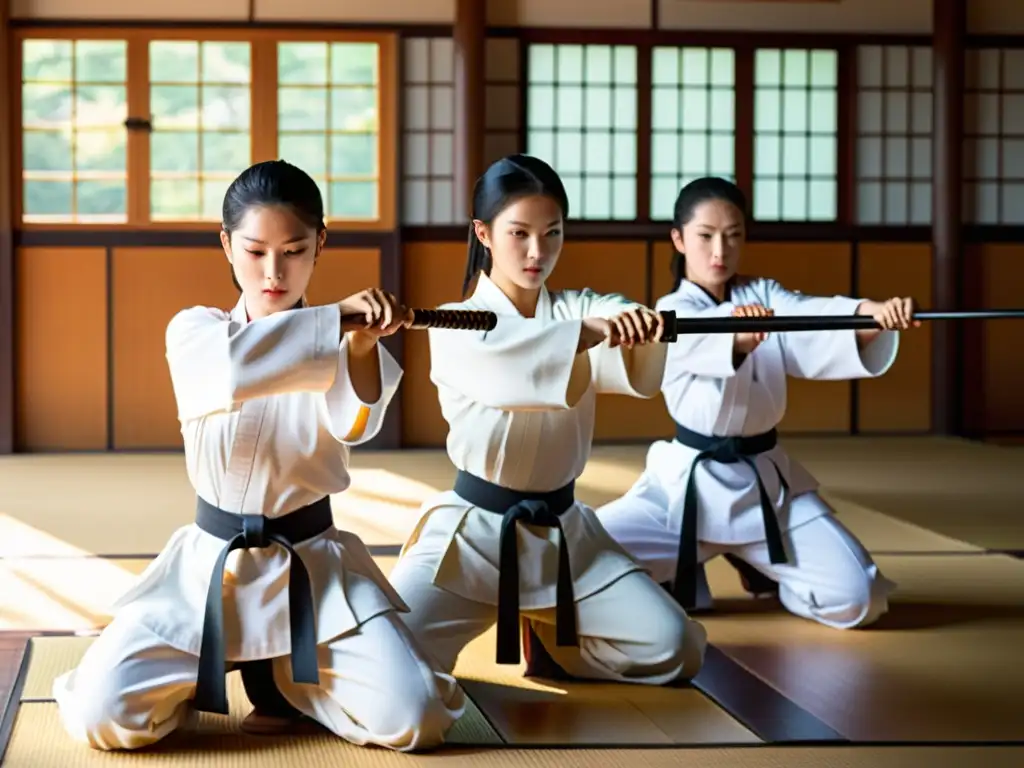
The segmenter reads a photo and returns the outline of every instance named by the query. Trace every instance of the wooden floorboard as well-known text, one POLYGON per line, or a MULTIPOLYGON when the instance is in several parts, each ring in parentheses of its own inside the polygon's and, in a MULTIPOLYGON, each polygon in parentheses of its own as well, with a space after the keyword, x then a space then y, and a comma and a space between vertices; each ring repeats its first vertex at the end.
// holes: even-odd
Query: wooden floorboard
POLYGON ((20 632, 0 632, 0 765, 3 759, 12 731, 20 697, 20 691, 27 665, 29 648, 29 634, 20 632))

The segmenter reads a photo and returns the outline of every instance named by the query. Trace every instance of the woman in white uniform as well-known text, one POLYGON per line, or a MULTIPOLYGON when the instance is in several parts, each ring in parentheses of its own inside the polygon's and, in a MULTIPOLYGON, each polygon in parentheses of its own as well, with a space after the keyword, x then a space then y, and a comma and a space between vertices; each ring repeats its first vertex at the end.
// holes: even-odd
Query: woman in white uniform
POLYGON ((839 296, 813 297, 786 289, 773 279, 737 275, 745 237, 746 199, 731 181, 702 177, 683 188, 676 202, 672 239, 677 252, 673 266, 676 282, 672 292, 658 301, 657 310, 674 310, 679 317, 798 315, 866 315, 875 318, 882 329, 764 334, 681 335, 670 347, 662 389, 670 415, 676 423, 676 440, 655 442, 649 449, 645 471, 625 496, 601 508, 597 515, 610 534, 672 592, 687 610, 709 608, 702 563, 722 553, 737 567, 749 592, 775 593, 790 612, 838 629, 870 625, 887 610, 887 597, 894 585, 884 577, 865 550, 817 493, 818 482, 777 444, 776 428, 785 413, 787 376, 823 380, 877 377, 888 371, 897 354, 898 331, 914 325, 912 299, 892 299, 883 303, 839 296))
POLYGON ((200 710, 226 714, 225 671, 235 666, 263 668, 245 682, 257 708, 253 731, 291 720, 285 711, 259 712, 277 705, 313 720, 350 742, 405 751, 436 746, 464 709, 464 694, 453 678, 424 658, 397 612, 407 610, 358 537, 333 527, 329 496, 349 487, 349 448, 375 437, 402 371, 378 339, 401 328, 406 318, 392 296, 371 288, 333 305, 309 307, 303 297, 326 238, 322 198, 312 178, 282 160, 254 165, 235 179, 224 199, 221 241, 241 297, 231 311, 198 306, 177 313, 166 330, 166 352, 183 435, 187 473, 198 495, 196 522, 179 529, 132 589, 119 600, 113 621, 89 648, 78 667, 55 680, 54 693, 64 725, 73 738, 101 751, 147 747, 193 721, 200 710))
POLYGON ((546 163, 520 154, 497 161, 475 184, 465 295, 471 282, 477 281, 471 297, 444 308, 486 310, 499 314, 496 329, 482 334, 430 330, 431 374, 448 427, 447 451, 458 472, 454 488, 428 500, 390 578, 411 610, 403 620, 444 671, 452 670, 463 647, 497 623, 498 664, 520 662, 520 615, 528 620, 527 673, 658 684, 694 677, 702 664, 706 633, 604 530, 590 508, 575 499, 574 484, 586 465, 593 435, 595 396, 603 392, 650 399, 658 393, 667 346, 656 342, 662 332, 659 315, 619 295, 601 295, 589 290, 549 291, 544 285, 559 259, 569 202, 559 177, 546 163), (549 656, 556 666, 541 671, 538 661, 549 656))

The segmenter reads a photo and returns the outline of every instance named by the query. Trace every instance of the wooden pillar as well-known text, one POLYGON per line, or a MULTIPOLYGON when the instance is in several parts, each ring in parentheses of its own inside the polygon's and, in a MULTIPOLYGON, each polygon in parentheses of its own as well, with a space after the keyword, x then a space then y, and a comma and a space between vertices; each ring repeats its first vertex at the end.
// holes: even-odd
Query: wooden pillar
MULTIPOLYGON (((933 302, 937 309, 956 309, 963 306, 962 283, 963 276, 962 199, 962 165, 966 0, 933 0, 933 223, 932 227, 933 265, 933 302)), ((964 385, 964 329, 961 323, 940 323, 933 326, 932 427, 935 433, 945 435, 963 435, 964 385)))
POLYGON ((12 149, 11 133, 20 122, 15 120, 11 109, 13 80, 10 64, 13 57, 13 41, 10 33, 9 16, 10 2, 0 0, 0 455, 13 453, 15 420, 14 397, 15 380, 14 365, 14 303, 13 200, 11 157, 12 149))
POLYGON ((474 183, 484 170, 485 109, 486 105, 485 71, 486 63, 486 0, 456 0, 456 11, 453 32, 455 56, 454 72, 455 78, 455 128, 454 137, 455 209, 468 219, 471 214, 472 194, 474 183))

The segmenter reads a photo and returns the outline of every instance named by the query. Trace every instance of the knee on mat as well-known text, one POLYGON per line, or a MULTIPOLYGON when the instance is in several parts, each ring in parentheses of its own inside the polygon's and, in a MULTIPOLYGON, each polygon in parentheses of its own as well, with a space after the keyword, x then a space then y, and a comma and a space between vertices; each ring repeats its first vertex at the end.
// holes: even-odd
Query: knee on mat
POLYGON ((680 610, 659 618, 641 651, 639 661, 644 666, 669 672, 674 670, 676 674, 675 679, 680 680, 692 679, 700 670, 703 663, 707 641, 707 633, 703 625, 687 616, 680 610))
POLYGON ((142 744, 148 731, 147 722, 139 722, 139 713, 130 712, 129 700, 116 685, 116 676, 110 676, 109 681, 87 690, 76 690, 73 696, 63 696, 58 699, 61 717, 69 733, 73 738, 99 750, 114 750, 131 749, 142 744))
POLYGON ((809 614, 820 622, 837 629, 855 629, 867 627, 878 621, 888 610, 888 597, 893 585, 878 572, 875 565, 865 570, 861 578, 855 580, 839 589, 833 587, 819 595, 811 594, 807 601, 809 614))
POLYGON ((424 684, 410 687, 394 697, 393 705, 378 714, 374 721, 364 724, 384 746, 403 751, 417 751, 430 749, 442 745, 447 732, 461 714, 461 710, 454 710, 439 697, 432 687, 424 684))

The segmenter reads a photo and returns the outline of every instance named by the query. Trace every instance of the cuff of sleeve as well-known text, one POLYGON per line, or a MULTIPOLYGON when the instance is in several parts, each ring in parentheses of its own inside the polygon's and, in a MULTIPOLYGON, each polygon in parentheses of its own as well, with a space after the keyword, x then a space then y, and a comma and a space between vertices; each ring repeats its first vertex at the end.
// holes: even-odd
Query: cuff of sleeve
POLYGON ((402 370, 386 348, 379 341, 376 347, 379 360, 378 371, 381 383, 381 395, 375 403, 365 403, 358 396, 352 384, 348 367, 348 341, 347 336, 335 350, 337 357, 337 371, 334 383, 325 395, 332 431, 336 438, 345 444, 356 445, 369 441, 379 433, 387 407, 395 393, 402 377, 402 370))

